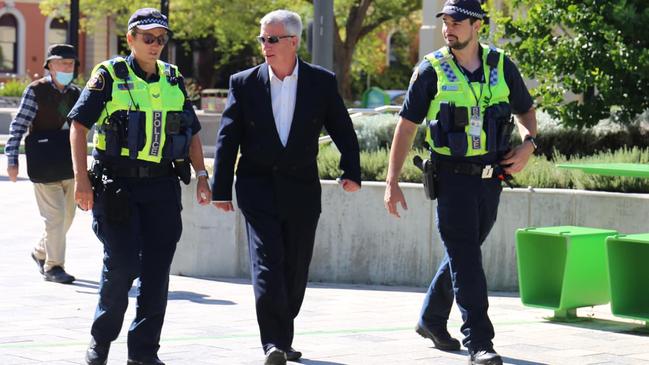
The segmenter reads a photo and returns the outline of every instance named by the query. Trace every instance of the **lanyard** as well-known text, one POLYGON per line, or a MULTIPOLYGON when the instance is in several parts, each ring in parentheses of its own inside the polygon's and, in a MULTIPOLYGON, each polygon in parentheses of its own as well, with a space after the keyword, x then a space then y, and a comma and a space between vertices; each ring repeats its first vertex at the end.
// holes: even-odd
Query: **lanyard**
POLYGON ((474 89, 471 84, 468 77, 464 71, 465 70, 461 67, 463 66, 458 65, 458 67, 468 85, 469 88, 476 101, 476 106, 480 107, 480 101, 482 97, 483 92, 484 80, 484 71, 482 74, 482 79, 480 82, 480 92, 479 96, 477 95, 476 94, 474 89))

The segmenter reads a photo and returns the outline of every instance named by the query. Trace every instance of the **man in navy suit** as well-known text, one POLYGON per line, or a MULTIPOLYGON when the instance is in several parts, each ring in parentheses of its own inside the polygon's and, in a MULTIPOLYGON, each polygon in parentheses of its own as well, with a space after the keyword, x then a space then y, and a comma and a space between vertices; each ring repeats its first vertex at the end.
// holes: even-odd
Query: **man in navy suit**
POLYGON ((257 317, 267 365, 281 364, 301 358, 301 353, 293 349, 294 322, 304 297, 317 224, 321 209, 321 189, 317 167, 318 139, 323 125, 341 152, 340 166, 344 173, 340 179, 342 188, 349 193, 360 189, 360 162, 358 141, 346 108, 338 92, 335 76, 323 68, 303 62, 297 56, 302 28, 301 20, 298 14, 283 9, 266 14, 261 21, 261 32, 258 38, 266 63, 231 76, 227 105, 223 113, 216 143, 212 200, 217 208, 227 212, 234 210, 231 200, 234 169, 238 154, 236 190, 238 204, 246 220, 251 266, 251 273, 255 296, 257 317))

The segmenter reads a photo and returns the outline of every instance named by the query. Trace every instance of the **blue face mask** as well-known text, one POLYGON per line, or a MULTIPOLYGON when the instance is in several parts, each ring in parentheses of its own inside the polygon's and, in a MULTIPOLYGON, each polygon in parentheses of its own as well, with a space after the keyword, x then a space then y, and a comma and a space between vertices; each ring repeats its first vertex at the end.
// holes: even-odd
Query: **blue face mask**
POLYGON ((63 85, 67 85, 71 83, 73 79, 74 75, 74 73, 70 72, 71 73, 65 72, 56 72, 55 78, 57 82, 63 85))

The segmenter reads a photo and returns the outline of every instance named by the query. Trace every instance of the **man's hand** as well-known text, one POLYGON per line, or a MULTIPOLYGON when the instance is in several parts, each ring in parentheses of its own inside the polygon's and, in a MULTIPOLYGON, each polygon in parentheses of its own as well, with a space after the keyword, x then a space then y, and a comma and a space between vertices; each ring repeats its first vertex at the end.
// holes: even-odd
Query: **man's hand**
POLYGON ((93 207, 94 200, 93 193, 89 178, 87 174, 82 174, 75 177, 75 200, 79 208, 84 211, 91 210, 93 207))
POLYGON ((221 210, 225 212, 233 211, 235 210, 233 206, 232 202, 214 202, 213 204, 216 208, 221 210))
POLYGON ((514 174, 519 172, 523 170, 534 151, 534 147, 531 143, 527 142, 523 142, 521 145, 517 146, 504 155, 504 159, 499 163, 504 167, 504 171, 508 174, 514 174))
POLYGON ((7 173, 10 180, 10 181, 15 182, 17 181, 17 177, 19 170, 18 164, 14 166, 8 166, 7 169, 7 173))
POLYGON ((360 185, 354 181, 353 180, 345 179, 341 179, 343 180, 338 180, 339 185, 340 184, 344 191, 349 192, 355 192, 359 190, 360 189, 360 185))
POLYGON ((397 203, 401 203, 400 204, 404 210, 407 210, 407 204, 404 196, 398 184, 399 183, 387 183, 384 198, 384 202, 386 209, 388 213, 400 219, 400 216, 397 207, 397 203))
POLYGON ((197 185, 196 194, 197 202, 202 206, 210 204, 211 195, 211 191, 206 176, 202 176, 197 178, 197 185))

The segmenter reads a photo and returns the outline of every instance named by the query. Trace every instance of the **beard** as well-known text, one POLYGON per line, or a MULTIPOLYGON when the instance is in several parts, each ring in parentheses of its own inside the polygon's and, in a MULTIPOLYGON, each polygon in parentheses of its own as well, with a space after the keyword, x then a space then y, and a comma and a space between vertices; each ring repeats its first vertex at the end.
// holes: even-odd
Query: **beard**
POLYGON ((467 46, 473 39, 473 35, 471 34, 469 38, 465 41, 464 42, 460 42, 458 38, 454 36, 455 40, 453 41, 446 39, 446 44, 452 49, 457 50, 461 50, 467 47, 467 46))

